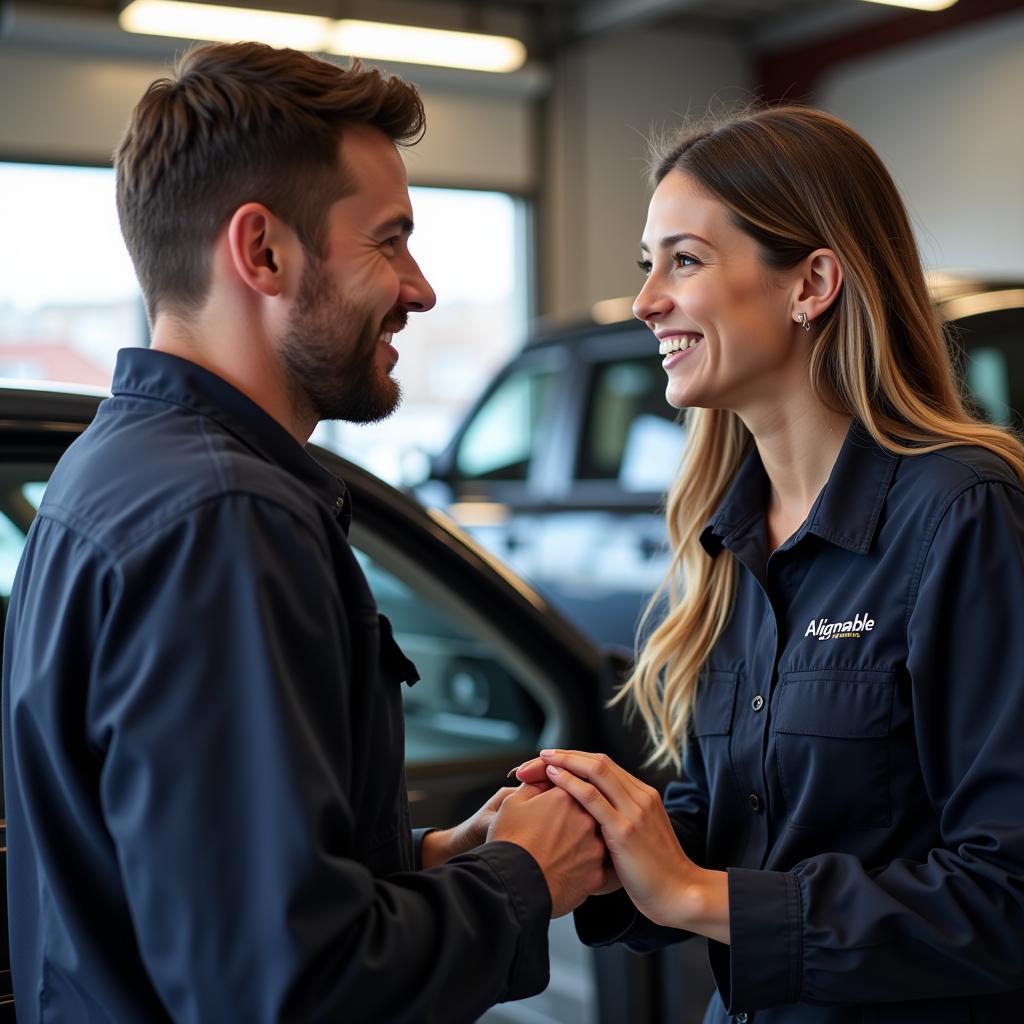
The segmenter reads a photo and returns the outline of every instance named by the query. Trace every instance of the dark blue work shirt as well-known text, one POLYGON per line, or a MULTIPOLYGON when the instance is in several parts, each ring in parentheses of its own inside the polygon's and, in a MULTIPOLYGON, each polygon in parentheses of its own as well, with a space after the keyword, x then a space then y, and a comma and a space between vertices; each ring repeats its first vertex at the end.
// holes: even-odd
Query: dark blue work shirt
MULTIPOLYGON (((706 868, 728 869, 731 946, 708 943, 717 988, 705 1020, 726 1022, 728 1013, 763 1024, 979 1024, 1024 1020, 1024 494, 1019 480, 1000 458, 974 446, 903 458, 884 452, 856 422, 851 428, 827 483, 802 527, 774 553, 767 549, 764 514, 769 481, 754 449, 700 539, 710 557, 735 556, 739 563, 733 613, 711 654, 698 691, 684 762, 684 779, 668 786, 665 803, 685 851, 706 868)), ((655 926, 618 895, 589 901, 576 918, 582 937, 595 944, 619 940, 650 950, 687 936, 655 926)))
POLYGON ((58 464, 33 524, 11 598, 4 650, 4 755, 13 976, 19 1022, 76 1022, 471 1021, 493 1002, 535 993, 547 983, 548 890, 535 861, 517 845, 497 843, 428 871, 417 870, 404 781, 401 682, 416 677, 394 642, 347 540, 346 489, 274 420, 225 381, 173 355, 139 349, 120 352, 111 397, 58 464))

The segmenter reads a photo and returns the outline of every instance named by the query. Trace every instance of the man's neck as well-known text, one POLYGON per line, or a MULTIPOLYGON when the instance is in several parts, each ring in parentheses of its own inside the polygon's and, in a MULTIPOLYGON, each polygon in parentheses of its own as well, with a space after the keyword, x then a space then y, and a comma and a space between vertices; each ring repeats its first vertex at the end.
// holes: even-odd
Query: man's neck
POLYGON ((316 425, 314 418, 298 414, 284 384, 280 367, 259 331, 249 332, 226 327, 219 331, 216 326, 201 322, 188 322, 168 316, 159 316, 153 327, 151 348, 189 361, 216 375, 243 393, 288 431, 302 445, 306 444, 316 425))

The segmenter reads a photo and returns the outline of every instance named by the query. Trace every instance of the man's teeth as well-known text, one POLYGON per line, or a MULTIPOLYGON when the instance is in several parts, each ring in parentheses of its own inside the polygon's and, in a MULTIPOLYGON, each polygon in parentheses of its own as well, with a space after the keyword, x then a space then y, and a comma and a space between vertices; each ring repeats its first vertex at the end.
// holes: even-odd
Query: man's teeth
POLYGON ((674 352, 693 347, 703 340, 701 335, 692 335, 688 336, 682 336, 664 339, 659 342, 659 354, 664 356, 674 352))

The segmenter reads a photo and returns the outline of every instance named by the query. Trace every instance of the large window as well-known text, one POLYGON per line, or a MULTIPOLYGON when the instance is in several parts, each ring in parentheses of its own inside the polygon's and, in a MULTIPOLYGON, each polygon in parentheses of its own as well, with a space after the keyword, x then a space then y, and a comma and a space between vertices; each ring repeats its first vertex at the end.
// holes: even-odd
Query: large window
MULTIPOLYGON (((528 310, 526 279, 526 204, 504 193, 416 187, 411 189, 416 225, 411 247, 439 298, 431 313, 412 316, 396 343, 402 357, 396 372, 405 396, 400 413, 383 423, 370 426, 330 423, 320 426, 314 438, 393 481, 401 478, 406 460, 442 447, 465 408, 525 335, 528 310)), ((135 275, 121 238, 116 216, 113 173, 110 169, 0 163, 0 214, 7 255, 0 281, 0 377, 109 386, 117 349, 148 343, 148 329, 135 275)))

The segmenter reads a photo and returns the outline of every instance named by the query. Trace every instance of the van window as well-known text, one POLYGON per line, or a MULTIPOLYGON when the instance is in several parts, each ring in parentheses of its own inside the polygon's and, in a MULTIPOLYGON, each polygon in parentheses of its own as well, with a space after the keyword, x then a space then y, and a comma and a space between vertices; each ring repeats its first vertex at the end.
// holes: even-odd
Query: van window
POLYGON ((455 463, 458 476, 463 479, 527 480, 530 464, 546 413, 555 374, 551 370, 537 368, 514 371, 501 382, 471 420, 458 446, 455 463))
POLYGON ((665 491, 680 460, 685 439, 682 427, 677 423, 678 411, 667 404, 664 396, 666 380, 659 355, 613 360, 596 364, 593 373, 577 467, 577 479, 614 481, 629 492, 665 491))

